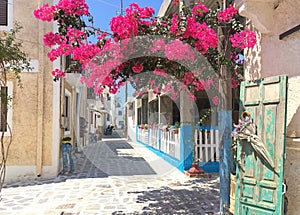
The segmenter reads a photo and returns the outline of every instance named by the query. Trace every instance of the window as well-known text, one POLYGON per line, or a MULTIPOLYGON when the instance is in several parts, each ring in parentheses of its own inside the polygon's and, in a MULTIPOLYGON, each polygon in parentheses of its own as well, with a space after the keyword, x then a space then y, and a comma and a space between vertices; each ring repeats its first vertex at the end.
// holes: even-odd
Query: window
POLYGON ((5 26, 9 25, 8 24, 8 4, 7 0, 1 0, 0 3, 0 25, 5 26))
POLYGON ((107 114, 107 121, 110 121, 110 114, 107 114))
POLYGON ((94 112, 90 111, 90 124, 94 124, 93 119, 93 113, 94 112))
POLYGON ((110 95, 108 93, 107 95, 107 101, 110 101, 111 99, 110 95))
POLYGON ((66 134, 70 134, 70 129, 71 131, 70 127, 71 117, 71 93, 69 91, 65 90, 64 106, 63 113, 63 125, 65 133, 66 134))
POLYGON ((92 88, 87 88, 87 99, 96 99, 96 94, 94 93, 94 89, 92 88))
POLYGON ((118 115, 121 116, 122 116, 122 111, 118 111, 118 115))
POLYGON ((1 118, 0 131, 2 132, 4 132, 2 131, 7 132, 7 113, 8 109, 7 107, 8 101, 8 97, 7 95, 8 91, 7 87, 1 87, 1 95, 0 93, 1 99, 1 118))
POLYGON ((0 102, 0 109, 1 113, 0 120, 0 132, 5 132, 4 135, 6 136, 11 135, 9 131, 8 126, 12 127, 12 106, 11 99, 10 99, 12 96, 12 82, 8 82, 7 85, 8 86, 4 86, 0 87, 0 97, 1 95, 0 102))
POLYGON ((13 18, 12 14, 13 6, 13 0, 0 0, 0 30, 10 30, 13 26, 13 18))

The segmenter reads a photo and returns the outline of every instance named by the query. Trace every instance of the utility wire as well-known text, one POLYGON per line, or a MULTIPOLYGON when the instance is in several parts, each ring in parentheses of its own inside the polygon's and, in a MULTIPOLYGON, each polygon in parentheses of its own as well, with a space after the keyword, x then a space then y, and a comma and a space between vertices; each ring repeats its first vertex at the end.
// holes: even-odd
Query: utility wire
POLYGON ((93 0, 99 2, 100 2, 107 5, 112 7, 120 9, 119 8, 119 6, 114 4, 112 4, 103 0, 93 0))

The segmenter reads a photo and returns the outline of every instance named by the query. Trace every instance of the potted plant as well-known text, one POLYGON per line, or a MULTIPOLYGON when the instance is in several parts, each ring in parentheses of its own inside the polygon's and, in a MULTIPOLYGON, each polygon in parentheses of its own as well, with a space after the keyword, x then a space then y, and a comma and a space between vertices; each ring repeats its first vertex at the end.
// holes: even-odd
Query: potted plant
POLYGON ((180 124, 177 120, 177 122, 175 122, 174 127, 174 134, 178 134, 179 132, 180 124))

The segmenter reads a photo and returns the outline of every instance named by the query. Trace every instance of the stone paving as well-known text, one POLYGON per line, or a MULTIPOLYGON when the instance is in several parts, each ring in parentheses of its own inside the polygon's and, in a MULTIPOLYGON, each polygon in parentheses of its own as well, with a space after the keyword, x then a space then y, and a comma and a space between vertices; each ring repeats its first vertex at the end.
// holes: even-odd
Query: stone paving
POLYGON ((218 175, 212 175, 208 177, 193 179, 188 178, 176 169, 139 144, 126 141, 120 138, 115 134, 111 139, 106 138, 96 143, 85 146, 83 150, 75 154, 75 165, 76 171, 68 175, 60 175, 52 179, 43 179, 6 184, 2 191, 2 199, 0 203, 0 215, 38 215, 42 214, 49 215, 65 215, 78 214, 86 215, 95 214, 104 215, 108 214, 117 215, 129 215, 152 214, 166 215, 185 214, 205 215, 218 214, 219 208, 219 180, 218 175))

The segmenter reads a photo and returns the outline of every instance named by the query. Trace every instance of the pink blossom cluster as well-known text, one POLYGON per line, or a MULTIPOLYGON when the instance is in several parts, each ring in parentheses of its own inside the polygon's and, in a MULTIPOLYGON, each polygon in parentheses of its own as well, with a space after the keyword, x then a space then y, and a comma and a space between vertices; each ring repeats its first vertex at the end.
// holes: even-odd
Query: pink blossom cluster
POLYGON ((176 13, 174 13, 172 19, 172 23, 170 29, 171 32, 176 35, 178 32, 177 28, 178 30, 178 17, 176 13))
POLYGON ((78 30, 70 27, 67 29, 67 33, 66 36, 68 37, 69 43, 77 43, 83 39, 87 39, 86 35, 84 34, 86 33, 81 30, 78 30))
POLYGON ((86 0, 60 0, 57 5, 50 6, 47 4, 45 4, 41 7, 33 12, 36 18, 41 20, 50 22, 54 19, 58 10, 63 10, 66 15, 74 15, 80 16, 85 15, 89 15, 89 11, 88 10, 89 8, 85 1, 86 0))
POLYGON ((192 8, 192 14, 195 16, 203 16, 203 14, 209 12, 209 9, 203 4, 199 1, 197 5, 192 8))
POLYGON ((233 47, 237 47, 243 49, 248 48, 252 48, 255 46, 256 42, 256 34, 253 32, 247 29, 245 30, 244 30, 239 33, 238 32, 230 36, 230 40, 232 44, 233 47))
POLYGON ((56 69, 52 71, 52 76, 55 77, 60 78, 64 78, 66 75, 62 70, 56 69))
POLYGON ((50 60, 53 61, 57 59, 58 57, 62 55, 67 56, 71 54, 72 53, 72 49, 70 45, 65 43, 63 43, 58 47, 56 48, 51 50, 47 55, 50 60))
POLYGON ((63 39, 60 34, 51 32, 50 32, 46 34, 45 33, 43 40, 43 41, 45 45, 46 46, 50 47, 55 45, 60 44, 62 43, 63 39))
POLYGON ((179 0, 172 0, 174 5, 177 5, 179 2, 179 0))
POLYGON ((144 68, 142 64, 136 64, 138 63, 134 64, 134 66, 132 68, 133 72, 136 73, 141 73, 142 72, 144 68))
POLYGON ((140 19, 144 19, 147 18, 145 19, 152 17, 154 13, 154 9, 149 7, 145 7, 143 8, 139 7, 139 5, 135 3, 133 3, 128 6, 130 7, 126 9, 126 15, 131 16, 132 16, 136 17, 140 19))
POLYGON ((180 60, 178 61, 185 60, 194 61, 194 54, 189 44, 184 44, 182 41, 178 40, 172 40, 170 43, 165 45, 165 49, 164 52, 166 57, 170 60, 175 60, 173 61, 180 60))
MULTIPOLYGON (((188 17, 179 17, 174 13, 171 23, 166 22, 153 19, 154 9, 146 7, 141 9, 137 4, 131 4, 127 10, 125 16, 118 16, 111 19, 110 26, 113 36, 107 39, 107 34, 97 34, 99 35, 97 44, 86 43, 87 37, 87 33, 79 29, 68 28, 66 34, 56 34, 51 32, 45 35, 44 40, 45 45, 50 47, 55 45, 59 45, 48 53, 48 57, 53 61, 62 55, 72 55, 74 60, 78 60, 88 73, 80 80, 86 83, 88 87, 93 87, 96 93, 101 93, 105 87, 112 93, 116 93, 124 84, 124 69, 130 69, 135 73, 140 73, 148 69, 145 63, 131 62, 126 62, 131 55, 135 52, 134 45, 127 39, 137 35, 161 34, 161 29, 170 29, 171 37, 178 38, 170 42, 166 42, 162 39, 153 40, 152 44, 149 49, 153 53, 158 54, 164 53, 164 56, 170 61, 179 61, 186 60, 190 62, 194 62, 195 54, 191 46, 203 54, 207 53, 209 48, 217 48, 218 44, 218 38, 216 32, 204 22, 199 22, 199 17, 210 11, 206 6, 199 2, 192 10, 192 14, 188 17), (181 41, 189 41, 185 44, 181 41), (92 62, 94 58, 97 62, 92 62)), ((167 68, 162 68, 160 64, 154 70, 155 78, 149 80, 149 86, 153 89, 155 93, 169 92, 173 100, 179 97, 178 91, 193 86, 196 91, 202 90, 217 89, 218 85, 213 78, 205 80, 193 72, 189 72, 180 78, 182 82, 181 86, 174 87, 170 82, 167 83, 159 81, 168 78, 168 81, 174 81, 167 73, 167 68)), ((84 0, 60 0, 56 6, 43 5, 40 9, 33 11, 36 17, 45 21, 50 21, 58 16, 57 11, 63 10, 65 14, 71 16, 76 15, 80 16, 85 15, 89 15, 88 8, 84 0)), ((244 30, 231 36, 230 39, 233 47, 243 48, 252 48, 256 42, 256 34, 248 30, 244 30)), ((237 12, 232 5, 223 11, 218 12, 218 21, 222 22, 231 20, 237 12)), ((59 78, 65 75, 61 70, 53 70, 52 75, 59 78)), ((234 77, 232 80, 232 87, 238 87, 238 81, 234 77)), ((219 99, 216 95, 212 100, 213 104, 219 105, 219 99)), ((195 99, 194 94, 187 94, 191 99, 195 99)), ((165 32, 164 36, 170 36, 169 32, 165 32)), ((173 0, 174 4, 179 1, 173 0)), ((140 79, 136 79, 137 83, 140 79)))
POLYGON ((78 16, 87 15, 89 14, 89 8, 85 1, 86 0, 60 0, 57 5, 57 9, 58 8, 62 10, 68 15, 72 15, 74 14, 78 16))
POLYGON ((201 79, 197 81, 195 81, 194 85, 196 86, 195 89, 197 91, 202 90, 206 90, 206 91, 210 89, 213 85, 214 83, 213 79, 203 80, 205 79, 201 79))
POLYGON ((216 106, 220 105, 219 104, 219 97, 218 96, 214 96, 212 99, 212 103, 216 106))
POLYGON ((236 13, 237 15, 237 11, 231 4, 229 7, 224 9, 223 11, 219 11, 217 15, 218 21, 220 22, 224 22, 229 21, 233 18, 236 13))
POLYGON ((196 21, 195 17, 188 17, 187 20, 187 24, 186 29, 183 35, 184 38, 193 38, 195 41, 194 45, 196 50, 197 50, 204 54, 206 53, 209 47, 216 48, 217 48, 218 42, 218 38, 215 32, 212 28, 208 27, 206 23, 201 24, 196 21))
POLYGON ((159 68, 155 68, 153 72, 154 72, 154 74, 167 78, 168 76, 164 69, 159 68))
POLYGON ((121 16, 113 17, 110 23, 110 27, 112 32, 119 37, 117 40, 120 39, 120 40, 124 39, 129 38, 138 34, 138 27, 142 25, 150 26, 155 24, 154 20, 153 22, 148 20, 153 16, 154 12, 154 9, 149 7, 140 8, 137 3, 132 3, 134 4, 130 4, 130 7, 126 9, 126 13, 125 16, 121 16))
POLYGON ((40 20, 49 22, 53 20, 55 16, 55 11, 56 13, 57 7, 55 6, 49 6, 48 4, 44 4, 43 6, 38 9, 33 12, 35 17, 40 20))
POLYGON ((117 16, 112 18, 110 24, 110 28, 112 32, 116 35, 118 35, 119 39, 124 39, 129 38, 138 34, 138 24, 137 19, 129 15, 125 15, 127 16, 117 16))
POLYGON ((100 52, 100 48, 95 44, 81 44, 81 46, 77 47, 75 46, 73 49, 73 59, 78 61, 83 64, 87 63, 92 59, 100 52))
POLYGON ((150 46, 150 50, 154 53, 158 51, 164 50, 165 49, 165 45, 166 45, 164 40, 160 38, 158 39, 153 41, 153 43, 151 47, 150 46))

